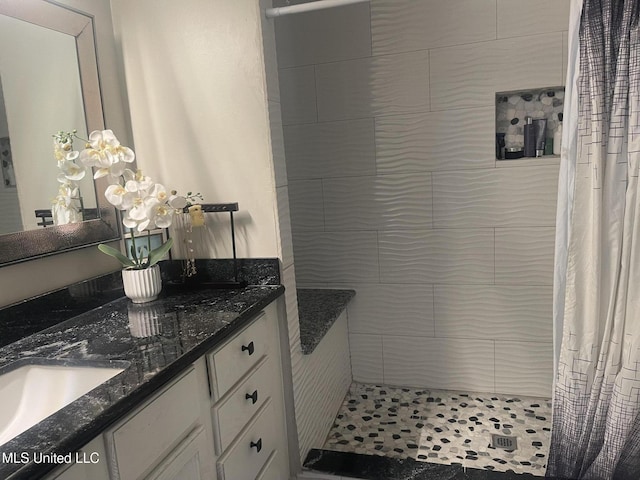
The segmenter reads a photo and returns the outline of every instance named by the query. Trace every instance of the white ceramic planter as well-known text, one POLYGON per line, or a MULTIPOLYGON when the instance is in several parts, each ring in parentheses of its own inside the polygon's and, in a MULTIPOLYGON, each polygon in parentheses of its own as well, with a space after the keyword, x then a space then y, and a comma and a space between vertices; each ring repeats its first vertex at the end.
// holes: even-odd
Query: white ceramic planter
POLYGON ((144 303, 152 301, 156 299, 161 291, 162 287, 160 270, 158 265, 154 265, 153 267, 141 270, 128 269, 122 270, 122 276, 125 295, 132 300, 133 303, 144 303))

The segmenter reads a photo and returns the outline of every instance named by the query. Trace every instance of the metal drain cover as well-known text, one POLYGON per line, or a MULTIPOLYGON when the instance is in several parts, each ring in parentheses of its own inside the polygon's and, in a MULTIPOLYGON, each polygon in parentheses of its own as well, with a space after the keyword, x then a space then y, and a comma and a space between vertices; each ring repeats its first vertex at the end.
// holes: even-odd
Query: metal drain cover
POLYGON ((498 448, 508 450, 513 450, 517 449, 517 436, 511 436, 495 434, 492 434, 492 448, 498 448))

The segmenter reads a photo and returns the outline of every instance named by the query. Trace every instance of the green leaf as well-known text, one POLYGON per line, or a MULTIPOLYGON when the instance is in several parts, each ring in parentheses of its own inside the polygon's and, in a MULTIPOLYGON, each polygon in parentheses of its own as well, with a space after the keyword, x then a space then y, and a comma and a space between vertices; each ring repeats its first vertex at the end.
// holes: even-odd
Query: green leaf
POLYGON ((152 266, 159 262, 167 253, 171 248, 173 244, 173 238, 169 238, 167 242, 153 250, 149 254, 148 259, 147 268, 152 266))
POLYGON ((98 249, 102 252, 115 258, 121 262, 124 267, 134 267, 137 265, 133 261, 124 255, 118 250, 104 244, 99 244, 98 249))

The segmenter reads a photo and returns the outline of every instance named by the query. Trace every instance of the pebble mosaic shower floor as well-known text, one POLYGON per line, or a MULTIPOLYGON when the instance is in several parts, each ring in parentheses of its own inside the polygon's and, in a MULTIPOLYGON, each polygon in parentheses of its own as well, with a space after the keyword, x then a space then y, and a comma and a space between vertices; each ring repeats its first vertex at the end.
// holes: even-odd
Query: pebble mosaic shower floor
POLYGON ((329 450, 381 455, 444 464, 461 464, 466 467, 530 474, 544 476, 551 432, 551 400, 543 398, 480 393, 463 393, 451 391, 404 388, 353 383, 323 448, 329 450), (510 450, 492 447, 492 433, 517 437, 517 448, 510 450))

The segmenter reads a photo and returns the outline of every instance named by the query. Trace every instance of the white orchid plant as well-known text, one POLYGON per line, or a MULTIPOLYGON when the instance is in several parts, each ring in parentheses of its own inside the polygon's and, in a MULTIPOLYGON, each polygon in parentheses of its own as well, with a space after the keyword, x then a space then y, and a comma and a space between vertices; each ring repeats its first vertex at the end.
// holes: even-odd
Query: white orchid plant
MULTIPOLYGON (((99 250, 119 260, 126 269, 145 269, 151 267, 164 257, 173 245, 172 238, 155 249, 151 249, 149 229, 171 227, 174 213, 180 212, 196 198, 202 198, 200 194, 187 193, 187 196, 180 196, 174 191, 169 191, 161 184, 153 182, 149 177, 143 175, 140 170, 134 171, 128 168, 136 159, 133 150, 121 144, 111 130, 91 132, 85 149, 79 152, 69 153, 68 158, 79 159, 84 168, 94 168, 94 179, 106 178, 109 184, 105 191, 105 198, 121 212, 123 225, 129 229, 131 238, 130 258, 118 250, 103 244, 98 245, 99 250), (136 235, 147 231, 147 245, 136 245, 136 235)), ((75 136, 75 131, 70 133, 58 132, 70 136, 75 136)))
POLYGON ((68 132, 59 131, 54 136, 54 158, 56 159, 58 167, 61 171, 57 178, 59 183, 58 194, 52 201, 52 214, 55 225, 60 225, 80 222, 83 220, 82 211, 83 207, 80 192, 80 188, 78 182, 85 177, 86 170, 83 166, 76 163, 80 152, 73 150, 73 142, 76 131, 68 132))

